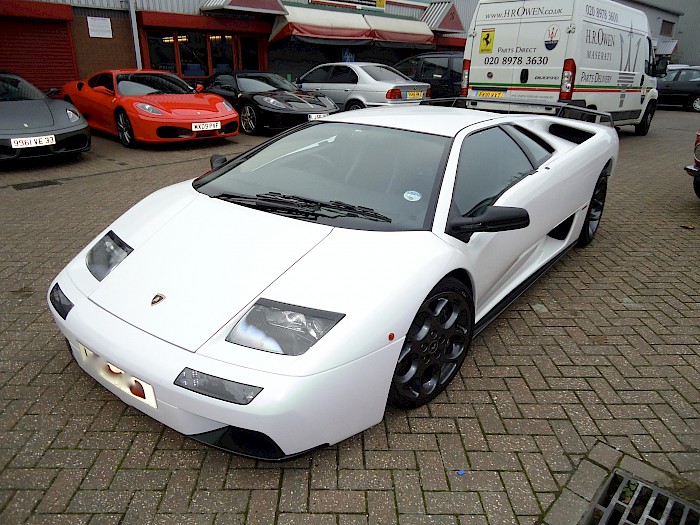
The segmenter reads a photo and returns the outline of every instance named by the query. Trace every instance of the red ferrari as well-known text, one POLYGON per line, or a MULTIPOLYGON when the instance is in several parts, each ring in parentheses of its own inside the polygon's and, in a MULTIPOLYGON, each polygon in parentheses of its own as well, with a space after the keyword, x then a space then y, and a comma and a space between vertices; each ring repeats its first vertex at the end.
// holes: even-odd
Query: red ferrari
POLYGON ((92 128, 116 135, 125 147, 134 147, 138 142, 151 143, 171 142, 220 137, 229 137, 238 134, 239 116, 230 103, 214 94, 198 92, 177 76, 163 71, 149 70, 111 70, 96 73, 84 81, 73 81, 64 86, 62 92, 64 100, 71 102, 78 108, 92 128))

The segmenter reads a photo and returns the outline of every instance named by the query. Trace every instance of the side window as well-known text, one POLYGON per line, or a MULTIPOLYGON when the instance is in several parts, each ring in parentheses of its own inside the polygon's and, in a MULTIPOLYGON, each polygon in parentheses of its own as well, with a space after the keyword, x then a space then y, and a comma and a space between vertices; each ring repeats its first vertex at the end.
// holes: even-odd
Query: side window
POLYGON ((90 87, 94 89, 96 87, 101 86, 114 91, 114 84, 113 79, 111 74, 107 73, 103 73, 90 78, 87 82, 90 87))
POLYGON ((533 167, 526 155, 511 137, 498 126, 472 134, 465 138, 461 148, 453 197, 453 202, 461 216, 477 216, 484 212, 487 207, 493 204, 504 191, 532 172, 533 167))
POLYGON ((538 167, 546 161, 552 154, 554 150, 551 145, 535 134, 521 127, 512 125, 504 126, 512 136, 526 152, 529 156, 535 167, 538 167))
POLYGON ((687 69, 689 70, 682 70, 679 74, 677 80, 683 82, 696 82, 700 81, 700 70, 693 70, 687 69))
POLYGON ((421 71, 418 78, 432 80, 437 79, 448 78, 449 66, 449 57, 426 57, 423 61, 421 71))
POLYGON ((648 50, 647 53, 647 57, 644 64, 644 70, 647 75, 653 75, 653 65, 655 64, 655 60, 652 41, 647 36, 647 46, 648 50))
POLYGON ((460 58, 456 58, 452 57, 450 61, 451 71, 451 78, 458 80, 462 79, 463 60, 460 58))
POLYGON ((320 83, 325 82, 329 72, 332 66, 325 66, 323 67, 319 67, 311 71, 305 76, 301 80, 301 82, 306 83, 320 83))
POLYGON ((393 67, 410 78, 415 79, 417 74, 420 63, 420 59, 412 58, 401 61, 393 67))
POLYGON ((356 84, 358 80, 356 73, 350 68, 346 66, 335 66, 331 72, 330 76, 328 80, 329 83, 356 84))

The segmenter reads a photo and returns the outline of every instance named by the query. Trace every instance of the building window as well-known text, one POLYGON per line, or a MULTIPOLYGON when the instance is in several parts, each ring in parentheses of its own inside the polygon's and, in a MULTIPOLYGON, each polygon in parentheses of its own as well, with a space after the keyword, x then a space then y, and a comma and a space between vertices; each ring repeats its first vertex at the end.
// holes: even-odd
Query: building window
POLYGON ((673 22, 662 20, 661 28, 660 31, 660 35, 663 36, 667 36, 671 37, 673 36, 674 24, 673 22))
POLYGON ((259 41, 257 38, 247 37, 243 37, 240 39, 241 43, 241 70, 256 70, 260 69, 259 62, 259 41))
POLYGON ((204 77, 209 76, 209 72, 207 48, 205 33, 193 31, 186 31, 182 32, 178 32, 177 42, 179 47, 181 69, 183 77, 204 77))
POLYGON ((176 68, 174 36, 173 32, 157 31, 148 31, 148 43, 151 68, 154 69, 167 71, 173 73, 177 73, 176 68))
POLYGON ((233 37, 230 35, 225 35, 216 34, 212 35, 209 35, 209 39, 211 52, 213 72, 214 74, 221 73, 231 73, 233 70, 234 61, 233 56, 233 37))

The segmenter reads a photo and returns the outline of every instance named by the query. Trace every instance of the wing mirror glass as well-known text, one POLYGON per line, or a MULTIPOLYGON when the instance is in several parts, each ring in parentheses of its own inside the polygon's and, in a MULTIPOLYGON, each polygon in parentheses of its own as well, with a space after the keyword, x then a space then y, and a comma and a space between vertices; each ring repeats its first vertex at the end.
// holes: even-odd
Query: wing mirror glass
POLYGON ((668 65, 669 63, 668 59, 664 58, 661 58, 656 62, 655 67, 655 74, 654 76, 660 77, 664 76, 667 72, 668 65))
POLYGON ((204 90, 204 85, 200 83, 197 83, 195 89, 198 94, 204 90))

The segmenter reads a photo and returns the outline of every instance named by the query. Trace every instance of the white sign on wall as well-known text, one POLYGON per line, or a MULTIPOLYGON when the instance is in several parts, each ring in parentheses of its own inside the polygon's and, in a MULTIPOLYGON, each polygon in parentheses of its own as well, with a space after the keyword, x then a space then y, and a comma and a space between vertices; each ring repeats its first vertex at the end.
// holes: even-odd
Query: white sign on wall
POLYGON ((110 18, 94 17, 87 17, 88 26, 89 32, 89 36, 95 38, 113 38, 111 22, 110 18))

